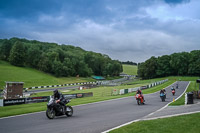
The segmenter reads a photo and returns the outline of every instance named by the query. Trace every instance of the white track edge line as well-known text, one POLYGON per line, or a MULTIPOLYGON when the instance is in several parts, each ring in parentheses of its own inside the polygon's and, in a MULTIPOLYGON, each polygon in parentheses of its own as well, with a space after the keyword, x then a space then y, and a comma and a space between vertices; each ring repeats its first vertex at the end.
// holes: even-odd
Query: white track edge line
POLYGON ((134 120, 127 123, 121 125, 108 130, 101 132, 102 133, 107 133, 111 131, 119 128, 130 124, 136 122, 142 121, 153 120, 163 118, 167 118, 177 116, 188 115, 189 114, 200 113, 200 111, 194 111, 192 112, 182 113, 171 115, 162 116, 158 117, 151 118, 141 119, 134 120))

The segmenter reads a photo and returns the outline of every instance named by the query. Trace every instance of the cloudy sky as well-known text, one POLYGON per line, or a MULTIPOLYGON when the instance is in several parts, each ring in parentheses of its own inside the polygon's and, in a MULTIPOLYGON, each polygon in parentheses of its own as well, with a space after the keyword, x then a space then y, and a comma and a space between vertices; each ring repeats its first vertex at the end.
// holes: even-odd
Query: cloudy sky
POLYGON ((200 49, 200 0, 0 0, 0 38, 2 39, 14 37, 24 38, 32 40, 36 40, 48 42, 54 42, 60 44, 68 44, 80 47, 88 51, 93 51, 108 55, 113 59, 124 61, 142 62, 151 57, 152 56, 160 56, 184 51, 188 52, 196 49, 200 49))

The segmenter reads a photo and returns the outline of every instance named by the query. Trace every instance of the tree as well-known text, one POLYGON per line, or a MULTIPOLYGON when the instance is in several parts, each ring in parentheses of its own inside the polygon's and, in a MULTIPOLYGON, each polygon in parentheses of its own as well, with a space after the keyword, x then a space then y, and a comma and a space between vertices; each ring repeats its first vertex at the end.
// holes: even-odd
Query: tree
POLYGON ((158 57, 157 61, 157 65, 156 74, 158 77, 168 76, 171 75, 171 71, 170 62, 171 58, 169 57, 171 56, 165 55, 164 56, 158 57))
POLYGON ((25 54, 26 56, 25 52, 25 48, 23 44, 24 43, 22 43, 18 41, 16 41, 12 48, 10 52, 9 60, 12 65, 19 66, 24 66, 25 60, 25 54))
POLYGON ((187 75, 188 73, 189 56, 189 53, 185 52, 181 52, 183 53, 175 53, 171 55, 171 59, 170 63, 173 73, 173 75, 187 75))
POLYGON ((4 39, 0 47, 0 59, 8 61, 10 54, 10 50, 11 52, 12 45, 9 40, 5 39, 5 41, 4 39))
POLYGON ((38 63, 39 65, 39 62, 42 57, 41 58, 42 54, 42 50, 41 52, 40 47, 41 46, 35 44, 31 45, 27 51, 27 56, 26 61, 27 65, 29 65, 33 67, 34 68, 39 68, 38 63))
POLYGON ((157 77, 156 73, 157 65, 157 60, 153 55, 151 58, 146 61, 145 62, 145 70, 144 77, 147 78, 153 78, 157 77))
POLYGON ((138 69, 137 73, 139 77, 144 78, 145 78, 145 71, 146 67, 144 62, 140 63, 138 63, 138 69))
POLYGON ((189 75, 200 76, 200 50, 193 50, 195 51, 191 51, 190 54, 190 60, 189 61, 190 63, 188 67, 188 73, 189 75))

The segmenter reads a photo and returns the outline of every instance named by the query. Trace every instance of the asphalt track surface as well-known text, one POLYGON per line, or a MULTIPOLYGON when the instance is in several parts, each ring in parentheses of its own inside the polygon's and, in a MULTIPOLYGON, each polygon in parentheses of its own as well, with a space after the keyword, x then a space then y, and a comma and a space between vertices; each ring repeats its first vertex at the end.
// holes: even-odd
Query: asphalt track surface
POLYGON ((71 117, 61 116, 63 117, 58 117, 52 120, 50 120, 46 117, 45 112, 42 112, 25 115, 19 116, 0 119, 0 132, 3 133, 99 133, 104 131, 134 120, 139 119, 163 107, 173 100, 173 98, 176 98, 183 93, 187 86, 189 82, 183 81, 178 81, 179 89, 176 89, 176 93, 173 97, 170 88, 171 86, 167 87, 166 92, 167 90, 167 97, 165 102, 161 102, 161 100, 159 96, 159 92, 154 93, 150 94, 144 95, 146 101, 144 105, 137 105, 136 101, 134 97, 129 97, 118 99, 101 102, 90 104, 77 106, 73 107, 74 109, 74 115, 71 117))

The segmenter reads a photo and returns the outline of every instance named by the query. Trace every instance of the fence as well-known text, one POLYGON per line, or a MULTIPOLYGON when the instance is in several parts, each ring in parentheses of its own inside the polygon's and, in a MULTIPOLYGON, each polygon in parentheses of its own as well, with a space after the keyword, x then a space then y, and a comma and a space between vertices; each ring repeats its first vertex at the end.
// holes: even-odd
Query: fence
POLYGON ((59 85, 55 85, 43 86, 32 87, 26 88, 22 88, 25 90, 31 89, 44 88, 58 87, 70 86, 75 85, 79 85, 92 84, 97 84, 97 82, 84 82, 80 83, 72 83, 59 85))

